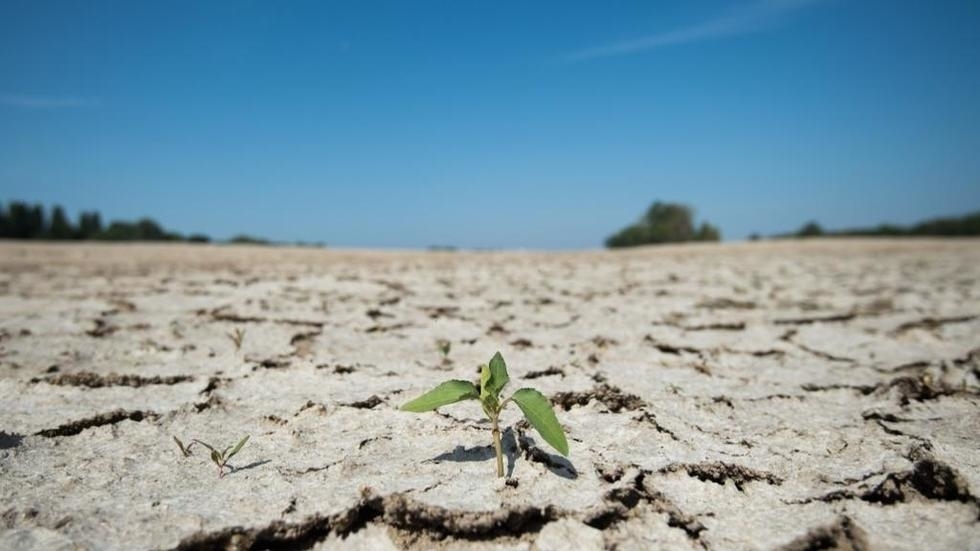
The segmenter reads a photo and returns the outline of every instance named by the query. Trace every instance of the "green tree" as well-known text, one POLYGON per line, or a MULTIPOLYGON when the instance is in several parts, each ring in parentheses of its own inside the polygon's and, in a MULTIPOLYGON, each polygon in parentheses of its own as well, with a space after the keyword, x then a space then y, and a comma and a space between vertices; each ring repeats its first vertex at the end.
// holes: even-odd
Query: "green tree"
POLYGON ((157 222, 149 218, 143 218, 135 222, 117 221, 113 221, 106 230, 98 235, 99 239, 118 241, 179 241, 184 239, 180 234, 165 231, 157 222))
POLYGON ((48 229, 44 212, 44 207, 40 204, 35 204, 29 211, 29 221, 30 233, 29 238, 34 239, 43 238, 46 234, 48 229))
POLYGON ((8 213, 8 222, 10 229, 10 237, 17 239, 30 239, 42 236, 44 233, 44 214, 41 205, 31 206, 26 203, 16 201, 10 203, 8 213))
POLYGON ((77 238, 82 239, 94 239, 99 237, 103 230, 100 214, 96 211, 81 212, 77 232, 77 238))
POLYGON ((6 208, 0 203, 0 238, 7 238, 11 237, 10 232, 9 218, 7 214, 6 208))
POLYGON ((803 226, 797 231, 796 236, 801 237, 813 237, 826 235, 823 229, 816 221, 810 221, 803 226))
POLYGON ((49 239, 62 240, 74 238, 75 231, 65 214, 64 209, 60 206, 56 206, 52 208, 51 222, 46 235, 49 239))
POLYGON ((271 243, 268 240, 260 238, 245 234, 238 234, 228 240, 229 243, 236 244, 267 245, 271 243))
POLYGON ((696 240, 698 241, 715 242, 720 241, 720 231, 714 226, 705 222, 702 224, 697 233, 696 240))
POLYGON ((137 227, 138 239, 156 241, 166 240, 167 234, 157 222, 148 218, 141 218, 136 225, 137 227))
POLYGON ((15 239, 25 239, 29 237, 30 231, 28 225, 28 213, 27 205, 23 203, 14 201, 10 203, 8 207, 8 236, 15 239))
POLYGON ((721 238, 718 229, 706 223, 702 224, 700 230, 696 231, 693 221, 693 210, 686 205, 656 201, 652 204, 640 220, 609 237, 606 241, 606 246, 613 248, 652 244, 684 242, 695 240, 717 241, 721 238))
POLYGON ((960 217, 956 217, 938 218, 924 221, 917 224, 908 231, 912 234, 919 235, 944 236, 973 236, 980 235, 980 212, 976 212, 960 217))

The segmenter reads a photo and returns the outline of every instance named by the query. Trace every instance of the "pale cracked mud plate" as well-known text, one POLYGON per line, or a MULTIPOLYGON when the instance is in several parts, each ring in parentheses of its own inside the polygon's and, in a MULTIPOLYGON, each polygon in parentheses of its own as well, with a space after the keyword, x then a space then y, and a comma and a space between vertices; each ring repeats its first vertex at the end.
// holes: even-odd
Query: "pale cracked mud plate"
POLYGON ((650 248, 626 252, 537 253, 387 252, 174 245, 0 244, 0 549, 421 549, 977 549, 980 536, 980 242, 840 240, 650 248), (570 458, 559 457, 510 410, 504 417, 509 484, 495 478, 489 431, 475 402, 457 404, 425 416, 400 412, 398 405, 446 378, 476 378, 476 367, 499 349, 509 363, 513 388, 532 384, 551 398, 570 437, 570 458), (229 445, 247 433, 251 439, 222 480, 202 452, 182 458, 171 436, 229 445), (440 338, 452 342, 448 360, 437 349, 440 338), (244 330, 239 350, 229 335, 244 330))

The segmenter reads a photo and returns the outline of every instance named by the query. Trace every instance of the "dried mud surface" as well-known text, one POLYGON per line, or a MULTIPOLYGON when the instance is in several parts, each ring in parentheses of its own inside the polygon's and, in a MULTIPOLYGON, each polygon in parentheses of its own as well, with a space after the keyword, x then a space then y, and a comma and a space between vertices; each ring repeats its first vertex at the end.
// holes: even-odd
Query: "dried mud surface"
POLYGON ((976 549, 980 538, 980 249, 979 241, 821 241, 666 247, 615 253, 428 253, 170 245, 0 245, 0 549, 716 549, 976 549), (571 454, 560 458, 511 411, 504 415, 507 482, 495 478, 489 431, 475 402, 457 404, 423 416, 399 412, 398 405, 446 378, 476 378, 476 367, 499 349, 509 363, 513 389, 534 385, 552 399, 569 436, 571 454), (229 445, 247 433, 252 437, 222 480, 200 449, 183 458, 171 437, 229 445), (437 341, 452 343, 444 359, 437 341))

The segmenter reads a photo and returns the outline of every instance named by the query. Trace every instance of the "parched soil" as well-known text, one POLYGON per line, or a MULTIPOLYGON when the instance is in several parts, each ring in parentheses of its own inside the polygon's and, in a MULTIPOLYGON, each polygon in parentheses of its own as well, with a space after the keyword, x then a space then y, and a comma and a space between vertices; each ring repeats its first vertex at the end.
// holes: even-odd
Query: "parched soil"
POLYGON ((816 240, 812 241, 658 247, 619 252, 393 252, 223 246, 0 243, 0 549, 787 549, 968 549, 980 542, 980 248, 978 240, 816 240), (499 349, 509 363, 512 390, 532 385, 551 399, 569 437, 571 455, 560 457, 512 410, 503 415, 507 479, 496 479, 489 428, 475 402, 458 403, 424 415, 401 412, 397 406, 447 378, 476 378, 478 366, 499 349), (185 458, 172 438, 229 446, 247 434, 252 437, 221 479, 201 446, 185 458))

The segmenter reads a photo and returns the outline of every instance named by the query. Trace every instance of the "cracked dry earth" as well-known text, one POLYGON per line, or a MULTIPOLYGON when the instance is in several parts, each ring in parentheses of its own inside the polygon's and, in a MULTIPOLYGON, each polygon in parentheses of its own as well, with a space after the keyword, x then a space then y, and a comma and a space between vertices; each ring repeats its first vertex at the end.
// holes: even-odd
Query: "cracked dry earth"
POLYGON ((664 247, 623 252, 527 253, 347 252, 333 250, 171 245, 34 245, 0 243, 0 549, 654 549, 977 549, 980 541, 980 241, 903 241, 843 240, 664 247), (570 458, 559 457, 511 410, 504 414, 507 482, 495 478, 489 430, 475 401, 456 404, 424 416, 400 412, 397 406, 446 378, 476 378, 478 365, 499 349, 509 363, 513 389, 532 384, 551 398, 570 438, 570 458), (222 480, 201 450, 184 459, 171 437, 229 445, 247 433, 251 438, 222 480), (448 358, 438 348, 440 338, 452 343, 448 358))

